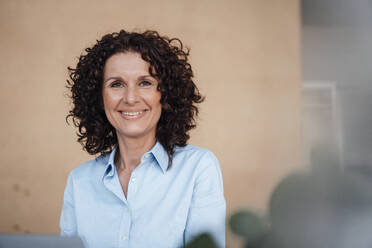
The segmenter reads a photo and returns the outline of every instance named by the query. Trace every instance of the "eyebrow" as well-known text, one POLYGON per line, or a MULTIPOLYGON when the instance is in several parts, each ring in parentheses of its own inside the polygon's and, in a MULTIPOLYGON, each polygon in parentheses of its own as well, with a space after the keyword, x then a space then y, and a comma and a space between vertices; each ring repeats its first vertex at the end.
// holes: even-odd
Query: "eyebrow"
POLYGON ((113 79, 117 80, 118 79, 122 79, 119 77, 111 77, 107 78, 104 82, 105 83, 110 80, 113 79))
MULTIPOLYGON (((142 75, 144 76, 140 76, 139 79, 141 80, 150 78, 155 80, 157 79, 150 75, 142 75)), ((108 82, 108 81, 113 79, 116 80, 122 80, 122 78, 120 77, 111 77, 107 78, 104 82, 104 83, 108 82)))
POLYGON ((139 79, 144 79, 148 78, 155 79, 153 76, 149 75, 142 75, 144 76, 140 76, 139 79))

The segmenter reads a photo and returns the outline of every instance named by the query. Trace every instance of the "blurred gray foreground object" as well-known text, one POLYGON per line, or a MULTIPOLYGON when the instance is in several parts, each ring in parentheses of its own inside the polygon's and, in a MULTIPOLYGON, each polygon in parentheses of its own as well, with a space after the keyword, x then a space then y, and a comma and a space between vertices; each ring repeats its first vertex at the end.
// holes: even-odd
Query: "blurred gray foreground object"
POLYGON ((31 234, 27 235, 11 234, 0 234, 0 248, 59 248, 84 248, 82 240, 78 237, 62 237, 55 235, 37 235, 31 234))

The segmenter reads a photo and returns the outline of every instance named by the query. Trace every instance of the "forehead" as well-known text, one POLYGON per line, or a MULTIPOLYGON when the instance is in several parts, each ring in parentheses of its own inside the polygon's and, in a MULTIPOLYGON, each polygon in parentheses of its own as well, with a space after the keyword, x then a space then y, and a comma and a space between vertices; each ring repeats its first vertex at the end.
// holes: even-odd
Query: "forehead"
POLYGON ((135 52, 121 52, 115 54, 108 58, 105 64, 104 69, 104 77, 110 75, 115 74, 120 75, 124 74, 133 75, 149 75, 149 63, 142 59, 140 54, 135 52))

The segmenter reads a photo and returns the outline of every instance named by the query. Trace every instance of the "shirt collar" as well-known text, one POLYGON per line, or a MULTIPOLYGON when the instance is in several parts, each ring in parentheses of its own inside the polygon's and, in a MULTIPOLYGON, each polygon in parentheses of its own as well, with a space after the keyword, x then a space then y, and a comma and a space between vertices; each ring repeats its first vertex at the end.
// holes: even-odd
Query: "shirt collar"
POLYGON ((116 145, 114 149, 113 149, 109 155, 106 165, 105 175, 109 176, 113 176, 115 171, 116 170, 114 161, 116 152, 118 147, 118 145, 116 145))
MULTIPOLYGON (((167 171, 169 159, 168 155, 166 151, 162 145, 157 141, 155 145, 153 147, 148 153, 153 155, 153 156, 164 174, 167 171)), ((114 161, 116 152, 118 147, 118 145, 115 146, 115 147, 109 155, 108 160, 106 164, 106 168, 105 175, 109 176, 113 176, 114 175, 115 167, 114 161)))
POLYGON ((167 171, 169 159, 168 155, 166 151, 162 145, 158 142, 156 142, 156 143, 149 153, 151 153, 155 159, 162 170, 163 174, 164 173, 167 171))

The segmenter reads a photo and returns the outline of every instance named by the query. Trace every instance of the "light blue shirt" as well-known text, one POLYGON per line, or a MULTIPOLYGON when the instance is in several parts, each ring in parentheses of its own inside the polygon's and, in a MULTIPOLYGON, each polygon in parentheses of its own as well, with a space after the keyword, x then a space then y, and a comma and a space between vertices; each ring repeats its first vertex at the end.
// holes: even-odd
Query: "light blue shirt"
POLYGON ((161 144, 157 142, 153 148, 142 156, 140 165, 132 172, 130 179, 126 198, 123 192, 114 163, 116 148, 109 154, 105 156, 100 156, 77 167, 69 175, 64 195, 64 200, 60 222, 61 236, 80 236, 88 248, 137 248, 168 248, 182 247, 199 233, 206 232, 210 233, 220 247, 225 247, 225 218, 226 206, 223 191, 223 183, 219 163, 213 153, 208 150, 189 145, 176 148, 171 168, 167 171, 168 163, 168 156, 161 144))

